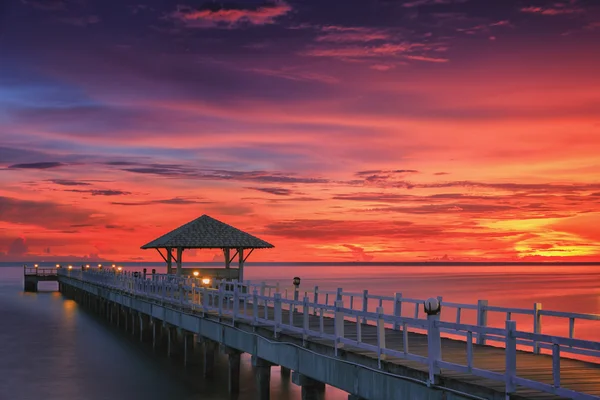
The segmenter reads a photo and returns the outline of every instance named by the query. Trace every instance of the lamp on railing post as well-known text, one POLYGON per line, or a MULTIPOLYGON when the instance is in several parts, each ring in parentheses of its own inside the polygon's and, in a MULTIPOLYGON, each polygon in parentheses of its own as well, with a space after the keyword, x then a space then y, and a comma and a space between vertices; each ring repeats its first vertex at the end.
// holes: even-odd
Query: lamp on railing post
POLYGON ((297 307, 296 302, 298 302, 299 296, 299 287, 301 282, 301 278, 299 277, 295 277, 293 278, 294 292, 294 301, 293 312, 295 312, 297 311, 297 307))
POLYGON ((438 362, 442 360, 441 349, 441 344, 440 329, 437 323, 440 321, 441 303, 438 298, 429 298, 424 303, 424 310, 427 315, 428 323, 428 335, 427 333, 428 346, 429 385, 434 385, 438 383, 440 373, 440 369, 438 362))

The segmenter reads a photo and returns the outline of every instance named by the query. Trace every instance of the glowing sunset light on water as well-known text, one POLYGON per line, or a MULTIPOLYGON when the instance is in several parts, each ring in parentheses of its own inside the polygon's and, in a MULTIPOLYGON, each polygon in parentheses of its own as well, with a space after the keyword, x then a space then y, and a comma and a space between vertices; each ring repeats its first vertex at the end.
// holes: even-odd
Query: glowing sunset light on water
MULTIPOLYGON (((409 261, 413 260, 600 261, 600 53, 595 50, 600 39, 600 6, 582 1, 560 2, 553 13, 507 1, 483 10, 473 2, 400 1, 396 2, 281 2, 258 5, 252 1, 214 11, 173 4, 142 8, 91 1, 88 8, 65 4, 72 18, 63 17, 63 6, 45 6, 38 2, 14 2, 10 18, 1 19, 0 116, 0 260, 99 263, 161 260, 156 253, 140 251, 139 246, 204 213, 275 244, 275 249, 254 252, 251 261, 409 261)), ((189 251, 185 261, 221 260, 217 251, 189 251)))

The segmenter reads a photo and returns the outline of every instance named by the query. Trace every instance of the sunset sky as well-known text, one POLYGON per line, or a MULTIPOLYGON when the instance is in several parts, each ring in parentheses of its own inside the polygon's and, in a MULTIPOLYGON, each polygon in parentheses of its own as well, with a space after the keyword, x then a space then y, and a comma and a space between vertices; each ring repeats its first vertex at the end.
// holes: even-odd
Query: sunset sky
MULTIPOLYGON (((245 1, 208 3, 200 1, 0 0, 0 261, 78 259, 160 261, 157 252, 139 250, 139 246, 204 213, 275 244, 275 249, 257 251, 250 261, 397 261, 447 259, 460 260, 600 260, 600 5, 599 1, 475 0, 297 0, 270 2, 245 1)), ((187 260, 212 260, 216 252, 187 253, 187 260)))

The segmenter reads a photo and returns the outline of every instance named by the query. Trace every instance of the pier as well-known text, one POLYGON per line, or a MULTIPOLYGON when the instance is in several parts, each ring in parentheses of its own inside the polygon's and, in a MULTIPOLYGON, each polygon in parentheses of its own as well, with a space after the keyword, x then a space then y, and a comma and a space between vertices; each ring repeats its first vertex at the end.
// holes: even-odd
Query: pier
POLYGON ((243 353, 251 354, 260 400, 270 400, 271 367, 277 365, 291 375, 292 383, 302 386, 302 400, 320 399, 326 384, 347 391, 349 400, 378 400, 555 399, 600 400, 600 334, 593 340, 577 339, 575 328, 583 321, 595 321, 600 329, 600 315, 546 310, 537 302, 531 309, 499 307, 482 300, 474 304, 453 303, 439 297, 424 299, 405 298, 401 292, 379 296, 365 291, 323 290, 318 287, 300 290, 301 280, 295 277, 291 288, 243 279, 243 264, 254 248, 270 248, 270 244, 209 217, 203 216, 147 244, 143 248, 165 248, 167 255, 160 253, 167 264, 167 274, 124 271, 118 268, 56 268, 60 292, 151 343, 154 349, 165 342, 167 354, 182 353, 184 365, 189 362, 194 346, 202 347, 202 364, 205 377, 212 375, 215 351, 226 353, 229 361, 228 388, 234 396, 239 390, 240 358, 243 353), (183 269, 181 260, 184 248, 221 248, 225 256, 225 277, 211 269, 183 269), (561 318, 570 332, 567 337, 543 334, 542 323, 546 317, 561 318), (488 315, 498 313, 506 319, 502 328, 488 326, 488 315), (464 310, 477 314, 476 324, 464 323, 464 310), (526 326, 516 326, 515 316, 526 317, 532 322, 526 326), (229 266, 237 254, 239 262, 237 271, 229 266), (173 258, 177 264, 174 272, 171 265, 173 258))
POLYGON ((563 317, 572 326, 583 319, 600 321, 599 315, 513 309, 490 306, 481 301, 476 305, 382 296, 368 295, 367 299, 376 302, 393 301, 396 305, 394 313, 384 313, 381 305, 373 312, 351 307, 352 300, 364 294, 338 291, 315 291, 295 300, 297 292, 288 291, 289 299, 276 289, 263 283, 236 283, 221 281, 205 287, 199 278, 168 275, 140 276, 122 272, 85 270, 59 270, 60 292, 116 321, 121 314, 131 319, 130 326, 142 335, 151 335, 154 345, 160 337, 169 337, 168 353, 177 344, 187 356, 192 340, 204 348, 204 369, 209 375, 215 350, 221 348, 230 358, 230 390, 235 393, 239 384, 239 355, 244 352, 252 355, 261 400, 269 399, 270 366, 277 365, 292 371, 292 381, 302 386, 303 399, 317 399, 324 383, 347 391, 350 399, 386 400, 397 399, 568 399, 600 400, 600 364, 564 358, 565 354, 580 354, 600 359, 600 342, 548 335, 519 330, 514 320, 507 320, 505 330, 486 326, 486 316, 488 312, 525 313, 540 321, 543 315, 563 317), (468 325, 460 322, 460 309, 476 309, 480 325, 468 325), (439 314, 456 312, 457 322, 442 322, 439 314), (411 317, 399 315, 401 308, 413 307, 411 317), (424 313, 426 304, 433 306, 424 313))
POLYGON ((29 292, 38 292, 38 283, 42 281, 58 281, 58 269, 54 268, 39 268, 37 264, 32 267, 24 266, 24 291, 29 292))

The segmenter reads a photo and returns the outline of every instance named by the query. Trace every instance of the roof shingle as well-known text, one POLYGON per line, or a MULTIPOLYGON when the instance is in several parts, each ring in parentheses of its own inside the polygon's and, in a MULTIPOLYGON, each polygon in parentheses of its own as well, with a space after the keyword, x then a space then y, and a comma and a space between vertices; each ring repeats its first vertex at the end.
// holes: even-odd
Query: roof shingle
POLYGON ((199 249, 204 248, 208 249, 213 248, 273 248, 274 246, 256 237, 231 226, 206 215, 202 216, 177 228, 170 232, 152 241, 141 247, 143 249, 177 247, 192 249, 193 248, 199 249))

